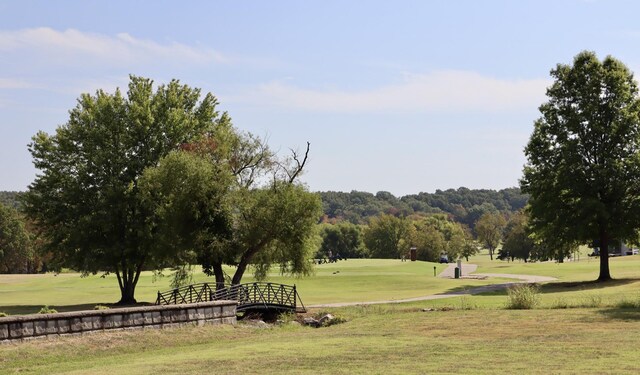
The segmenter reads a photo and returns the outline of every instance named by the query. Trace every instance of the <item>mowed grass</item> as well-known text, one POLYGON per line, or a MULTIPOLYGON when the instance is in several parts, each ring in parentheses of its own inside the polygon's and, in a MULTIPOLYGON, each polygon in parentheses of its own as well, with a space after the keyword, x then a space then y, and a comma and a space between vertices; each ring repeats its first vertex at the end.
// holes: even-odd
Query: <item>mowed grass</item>
MULTIPOLYGON (((297 285, 298 291, 305 305, 351 302, 364 302, 412 298, 468 289, 494 283, 502 283, 511 280, 504 278, 491 278, 483 280, 467 279, 452 280, 433 276, 445 270, 446 265, 424 262, 402 262, 398 260, 352 259, 331 264, 316 265, 312 276, 302 278, 286 277, 274 272, 269 275, 268 281, 297 285)), ((549 262, 535 263, 490 261, 487 253, 470 258, 469 263, 478 264, 478 273, 521 274, 557 277, 558 281, 546 284, 542 287, 541 308, 568 307, 597 307, 603 305, 615 305, 625 301, 640 301, 640 256, 615 257, 610 260, 611 273, 615 280, 609 283, 592 283, 598 277, 599 261, 582 255, 580 261, 561 263, 549 262)), ((95 305, 115 303, 120 297, 115 275, 103 277, 96 275, 82 277, 77 273, 63 273, 56 275, 50 273, 43 275, 0 275, 0 312, 15 314, 36 313, 44 304, 61 311, 92 309, 95 305)), ((143 272, 136 290, 136 296, 139 302, 154 303, 158 290, 169 290, 170 276, 154 280, 152 272, 143 272)), ((466 301, 473 307, 500 308, 505 305, 506 291, 502 290, 477 296, 468 297, 466 301)), ((194 274, 194 282, 212 282, 211 278, 199 271, 194 274)), ((432 306, 446 306, 454 302, 446 300, 430 301, 432 306)), ((244 277, 245 283, 253 280, 250 271, 244 277)), ((232 273, 233 269, 229 268, 227 273, 232 273)))
POLYGON ((226 326, 187 327, 165 330, 123 331, 0 345, 0 373, 67 374, 195 374, 207 373, 230 374, 276 373, 280 374, 515 374, 634 374, 640 371, 638 340, 640 332, 640 312, 636 310, 613 309, 525 310, 482 310, 422 311, 423 305, 388 305, 332 309, 333 313, 347 319, 347 323, 316 329, 288 324, 263 329, 241 325, 236 327, 226 326))
MULTIPOLYGON (((318 329, 288 324, 261 329, 241 324, 237 326, 188 326, 176 329, 102 332, 81 336, 71 336, 0 345, 0 374, 24 373, 45 374, 141 374, 164 373, 196 374, 212 372, 224 374, 253 373, 314 374, 404 374, 412 373, 526 374, 639 374, 640 300, 640 256, 611 258, 612 283, 593 283, 598 274, 598 262, 587 258, 562 264, 489 261, 488 256, 480 254, 469 261, 479 265, 477 273, 502 273, 553 276, 560 280, 542 285, 540 306, 533 310, 506 310, 507 294, 504 290, 478 295, 419 302, 322 309, 346 319, 346 323, 318 329)), ((333 264, 318 265, 313 276, 301 279, 270 275, 269 281, 296 284, 306 305, 340 302, 394 300, 441 293, 505 281, 502 277, 479 280, 434 278, 434 266, 438 274, 447 266, 423 262, 401 262, 397 260, 349 260, 333 264)), ((97 304, 117 301, 119 294, 114 276, 81 278, 78 274, 66 273, 58 275, 0 275, 0 312, 28 313, 48 303, 60 310, 91 308, 97 304)), ((152 273, 144 273, 137 291, 138 300, 153 301, 157 290, 169 289, 168 277, 152 282, 152 273)), ((210 280, 201 273, 196 273, 195 282, 210 280)))
MULTIPOLYGON (((282 276, 275 272, 269 275, 268 281, 290 284, 295 284, 305 305, 340 302, 390 300, 416 297, 475 287, 496 282, 496 280, 453 280, 434 277, 434 266, 436 275, 443 271, 447 265, 424 262, 402 262, 398 260, 371 260, 354 259, 331 264, 316 265, 313 276, 299 278, 282 276)), ((117 302, 120 296, 115 274, 104 277, 97 275, 82 277, 77 273, 63 273, 56 275, 50 273, 42 275, 0 275, 0 310, 10 314, 36 313, 43 305, 53 306, 60 311, 66 311, 92 308, 98 304, 105 304, 117 302)), ((155 302, 158 290, 164 291, 169 289, 170 278, 166 277, 154 280, 152 272, 143 272, 136 290, 136 297, 139 302, 155 302)), ((201 272, 195 272, 193 282, 212 282, 214 278, 208 277, 201 272)), ((249 271, 242 281, 249 282, 254 279, 249 271)), ((233 269, 229 268, 227 272, 232 273, 233 269)))

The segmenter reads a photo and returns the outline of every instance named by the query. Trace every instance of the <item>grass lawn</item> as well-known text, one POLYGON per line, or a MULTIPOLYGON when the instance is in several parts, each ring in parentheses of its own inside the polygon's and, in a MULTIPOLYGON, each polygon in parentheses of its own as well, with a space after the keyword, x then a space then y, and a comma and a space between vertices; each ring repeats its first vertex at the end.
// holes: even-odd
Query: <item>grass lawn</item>
MULTIPOLYGON (((56 338, 0 345, 0 373, 139 374, 164 373, 197 374, 206 372, 225 373, 302 373, 353 374, 434 373, 505 374, 521 373, 558 374, 639 374, 640 300, 640 256, 611 258, 612 283, 592 283, 598 273, 598 261, 585 258, 578 262, 556 263, 532 263, 491 261, 482 253, 469 261, 479 265, 477 273, 503 273, 553 276, 560 280, 542 285, 538 308, 531 310, 506 310, 507 294, 504 290, 485 294, 411 303, 332 308, 330 312, 347 320, 343 324, 317 329, 288 324, 261 329, 244 325, 232 326, 183 327, 178 329, 104 332, 82 336, 56 338)), ((467 279, 453 280, 434 277, 434 266, 439 274, 446 265, 394 260, 350 260, 317 266, 315 275, 301 279, 270 275, 269 281, 296 284, 305 304, 358 301, 391 300, 435 294, 499 282, 504 279, 471 280, 467 279)), ((61 311, 93 308, 97 304, 115 302, 120 296, 114 276, 82 278, 73 272, 56 275, 0 275, 0 310, 14 314, 36 312, 42 305, 50 305, 61 311)), ((169 289, 168 277, 153 282, 151 273, 144 273, 137 288, 138 300, 153 302, 157 290, 169 289)), ((194 282, 211 280, 201 273, 196 273, 194 282)))
MULTIPOLYGON (((395 300, 443 293, 506 281, 506 279, 494 278, 483 280, 464 279, 454 280, 434 277, 434 269, 438 275, 447 265, 424 262, 402 262, 398 260, 370 260, 352 259, 332 264, 317 265, 313 276, 302 278, 285 277, 274 273, 269 276, 269 281, 297 285, 304 305, 345 302, 361 302, 383 300, 395 300)), ((558 282, 543 285, 542 307, 598 306, 615 304, 625 300, 640 300, 640 256, 617 257, 610 260, 611 273, 616 280, 606 284, 591 283, 598 275, 598 260, 583 256, 579 262, 557 263, 553 262, 535 263, 490 261, 488 255, 482 254, 470 259, 469 263, 478 264, 477 273, 502 273, 550 276, 558 278, 558 282)), ((76 273, 38 275, 0 275, 0 311, 12 314, 35 313, 44 305, 52 306, 60 311, 91 309, 96 305, 116 302, 120 298, 115 275, 81 277, 76 273)), ((151 272, 143 272, 135 293, 138 301, 155 302, 157 290, 169 290, 169 276, 155 281, 151 272)), ((471 306, 497 308, 504 306, 506 299, 506 291, 500 291, 467 298, 471 306)), ((200 272, 194 274, 194 282, 213 281, 200 272)), ((430 301, 434 307, 454 303, 448 300, 430 301)), ((249 273, 244 280, 252 281, 249 273)))
POLYGON ((206 373, 237 374, 243 373, 348 374, 468 373, 473 374, 637 374, 640 370, 638 340, 640 333, 640 311, 620 309, 515 310, 462 310, 423 312, 420 304, 404 305, 387 305, 333 309, 332 313, 347 319, 347 323, 316 329, 288 324, 263 329, 240 325, 236 327, 226 326, 188 327, 166 330, 122 331, 0 345, 0 373, 69 374, 195 374, 206 373))
MULTIPOLYGON (((291 284, 296 284, 304 305, 338 302, 387 300, 416 297, 484 285, 497 282, 496 280, 453 280, 434 277, 434 266, 438 275, 447 265, 424 262, 402 262, 398 260, 362 260, 355 259, 331 264, 317 265, 313 276, 304 278, 283 277, 275 273, 269 276, 269 281, 291 284)), ((114 275, 109 275, 104 278, 96 275, 81 277, 76 273, 62 273, 57 275, 52 274, 38 275, 0 275, 0 310, 10 314, 21 314, 37 312, 43 305, 53 306, 59 311, 65 311, 92 308, 96 305, 116 302, 120 296, 117 281, 114 275)), ((139 302, 155 302, 157 290, 169 290, 169 277, 162 278, 154 282, 152 272, 143 272, 136 290, 136 297, 139 302)), ((208 277, 199 271, 194 274, 194 282, 212 282, 213 278, 208 277)), ((253 281, 251 274, 244 277, 244 282, 253 281)))

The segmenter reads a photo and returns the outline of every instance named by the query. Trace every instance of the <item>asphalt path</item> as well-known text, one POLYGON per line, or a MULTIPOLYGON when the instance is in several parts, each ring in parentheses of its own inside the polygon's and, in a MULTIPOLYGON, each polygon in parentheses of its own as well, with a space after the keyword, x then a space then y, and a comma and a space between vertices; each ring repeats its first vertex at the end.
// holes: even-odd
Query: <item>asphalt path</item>
MULTIPOLYGON (((411 298, 389 300, 333 303, 311 305, 305 306, 309 308, 325 308, 354 306, 383 304, 404 303, 458 297, 464 295, 474 295, 504 289, 511 285, 518 283, 539 283, 557 280, 556 278, 544 276, 510 274, 488 273, 474 274, 477 269, 477 265, 473 264, 466 264, 462 263, 462 278, 487 277, 505 278, 519 280, 517 281, 489 285, 471 288, 459 291, 411 298)), ((449 264, 449 267, 442 272, 439 276, 445 278, 453 278, 457 264, 449 264)))

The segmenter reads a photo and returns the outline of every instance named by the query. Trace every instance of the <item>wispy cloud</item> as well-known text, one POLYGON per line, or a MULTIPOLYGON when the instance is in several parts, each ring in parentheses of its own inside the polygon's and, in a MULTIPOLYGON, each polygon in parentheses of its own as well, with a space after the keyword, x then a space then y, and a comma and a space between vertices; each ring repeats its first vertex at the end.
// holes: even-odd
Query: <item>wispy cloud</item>
POLYGON ((18 79, 4 78, 0 78, 0 89, 23 89, 32 88, 33 86, 32 84, 26 81, 18 79))
POLYGON ((210 62, 223 63, 229 62, 227 58, 213 49, 197 45, 193 46, 175 42, 161 43, 155 41, 137 38, 127 33, 122 33, 115 35, 109 35, 83 32, 75 29, 68 29, 64 31, 43 27, 10 31, 0 31, 0 52, 8 52, 23 51, 44 56, 56 61, 65 60, 70 61, 85 58, 100 59, 109 63, 137 63, 160 59, 179 62, 206 63, 210 62))
POLYGON ((437 71, 432 73, 407 75, 403 82, 363 91, 333 90, 319 90, 303 88, 279 81, 272 82, 261 85, 254 90, 232 99, 239 101, 246 101, 257 104, 309 111, 354 112, 399 112, 471 111, 496 112, 537 108, 544 100, 546 87, 552 82, 546 79, 512 80, 494 78, 467 71, 437 71))

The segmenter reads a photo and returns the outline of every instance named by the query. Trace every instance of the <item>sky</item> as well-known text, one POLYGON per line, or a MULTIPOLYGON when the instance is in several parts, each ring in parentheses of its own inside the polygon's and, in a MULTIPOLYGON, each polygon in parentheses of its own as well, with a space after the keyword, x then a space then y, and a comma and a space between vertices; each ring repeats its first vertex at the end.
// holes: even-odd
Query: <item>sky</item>
POLYGON ((387 191, 397 196, 452 188, 497 189, 517 186, 526 159, 523 152, 551 81, 549 71, 559 63, 568 64, 582 50, 595 51, 601 59, 609 54, 621 60, 634 72, 640 71, 640 2, 611 0, 413 1, 241 1, 59 1, 0 0, 0 190, 24 191, 37 175, 28 148, 31 137, 41 130, 51 134, 68 120, 68 114, 81 94, 126 89, 129 74, 148 77, 160 85, 174 78, 218 97, 220 111, 228 112, 237 128, 267 138, 270 146, 284 156, 292 149, 303 151, 307 141, 311 143, 310 159, 301 180, 313 191, 387 191))

